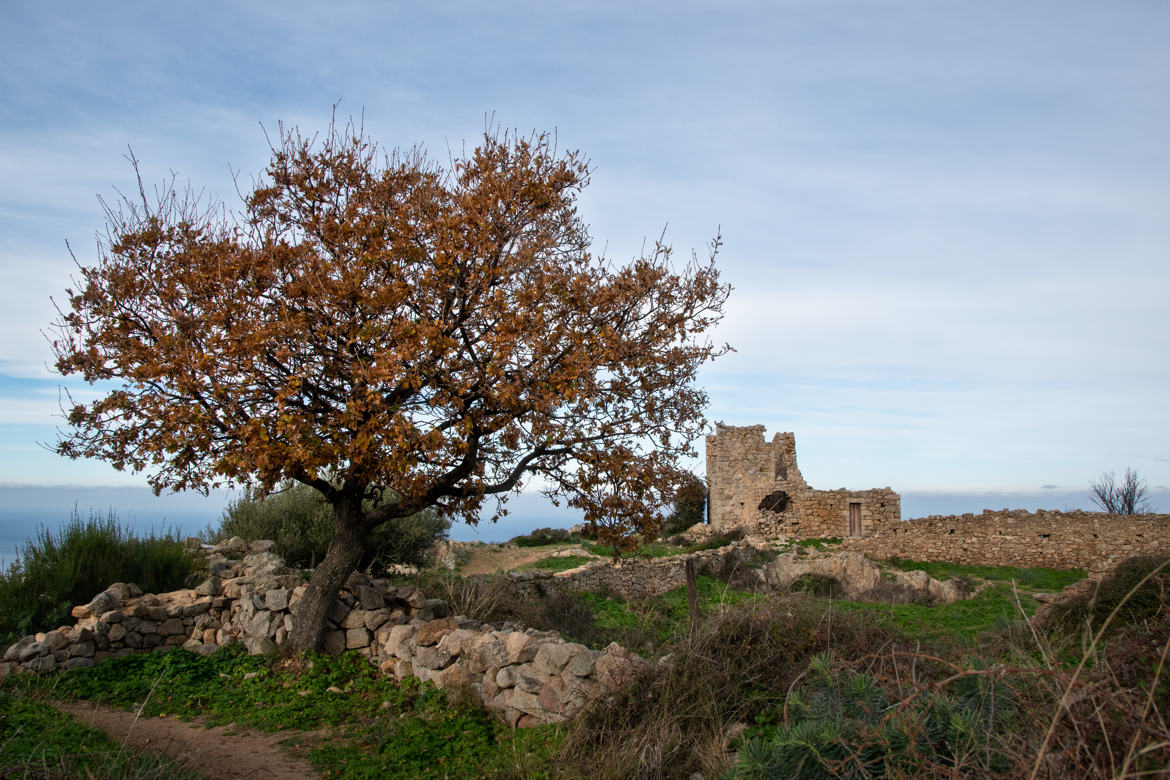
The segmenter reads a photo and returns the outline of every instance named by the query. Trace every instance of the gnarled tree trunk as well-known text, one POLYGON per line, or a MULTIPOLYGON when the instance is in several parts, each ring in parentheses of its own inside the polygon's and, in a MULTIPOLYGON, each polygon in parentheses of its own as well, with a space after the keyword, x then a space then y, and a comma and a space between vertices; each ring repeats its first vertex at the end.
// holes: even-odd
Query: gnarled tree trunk
POLYGON ((321 650, 327 614, 343 584, 358 563, 369 532, 359 501, 347 504, 334 504, 336 531, 324 558, 311 575, 307 587, 294 612, 292 628, 282 650, 289 655, 305 650, 321 650))

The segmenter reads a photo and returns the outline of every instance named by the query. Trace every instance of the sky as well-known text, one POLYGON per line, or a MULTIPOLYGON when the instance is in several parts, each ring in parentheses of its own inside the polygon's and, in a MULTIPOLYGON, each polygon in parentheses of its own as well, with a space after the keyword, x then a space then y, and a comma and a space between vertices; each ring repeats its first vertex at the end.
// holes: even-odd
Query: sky
POLYGON ((562 149, 580 149, 593 163, 592 179, 579 204, 599 251, 624 260, 662 232, 684 260, 722 234, 718 267, 734 289, 716 337, 737 350, 702 371, 710 420, 795 432, 803 475, 816 488, 892 486, 903 493, 936 496, 1053 496, 1052 508, 1087 505, 1086 487, 1104 471, 1137 468, 1170 512, 1170 319, 1165 316, 1170 266, 1170 5, 1159 2, 951 2, 916 0, 749 2, 452 2, 50 3, 7 0, 0 42, 0 487, 51 486, 64 502, 81 486, 143 486, 146 478, 96 462, 70 462, 53 455, 62 386, 84 398, 87 388, 54 373, 45 336, 75 266, 93 264, 104 219, 98 199, 134 189, 131 148, 149 187, 174 174, 230 207, 264 165, 280 122, 313 133, 337 115, 361 117, 366 131, 386 148, 423 146, 440 161, 474 145, 487 126, 554 132, 562 149))

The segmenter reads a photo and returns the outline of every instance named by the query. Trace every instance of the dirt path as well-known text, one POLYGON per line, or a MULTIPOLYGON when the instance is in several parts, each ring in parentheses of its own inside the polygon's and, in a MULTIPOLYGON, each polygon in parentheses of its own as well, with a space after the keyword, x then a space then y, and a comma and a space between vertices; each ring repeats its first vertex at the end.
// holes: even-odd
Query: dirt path
POLYGON ((190 767, 210 780, 264 780, 279 778, 283 780, 319 780, 320 776, 307 761, 290 757, 278 744, 289 738, 289 733, 263 734, 241 726, 207 728, 201 725, 168 718, 136 718, 133 712, 107 708, 85 702, 55 704, 59 709, 72 715, 89 726, 103 730, 116 742, 125 744, 140 752, 151 751, 185 759, 190 767))
POLYGON ((547 557, 558 551, 578 547, 578 544, 560 544, 533 548, 487 545, 477 547, 468 561, 459 567, 459 572, 465 575, 482 574, 490 574, 500 571, 506 572, 547 557))

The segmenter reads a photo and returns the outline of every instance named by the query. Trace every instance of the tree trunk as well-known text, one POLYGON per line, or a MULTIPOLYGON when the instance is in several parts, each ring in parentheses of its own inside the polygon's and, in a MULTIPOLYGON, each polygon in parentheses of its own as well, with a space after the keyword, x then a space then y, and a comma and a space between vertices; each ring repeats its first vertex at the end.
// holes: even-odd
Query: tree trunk
POLYGON ((304 650, 322 650, 326 616, 344 582, 353 571, 359 560, 368 533, 362 518, 361 505, 359 500, 355 506, 335 505, 335 533, 325 557, 312 573, 305 591, 295 610, 292 628, 282 650, 291 655, 304 650))

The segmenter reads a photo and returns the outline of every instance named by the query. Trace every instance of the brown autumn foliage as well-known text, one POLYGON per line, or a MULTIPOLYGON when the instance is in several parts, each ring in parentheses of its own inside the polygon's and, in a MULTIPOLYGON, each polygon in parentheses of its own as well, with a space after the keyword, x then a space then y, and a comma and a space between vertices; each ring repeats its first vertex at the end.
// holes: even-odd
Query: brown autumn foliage
POLYGON ((589 164, 576 152, 559 152, 549 134, 487 133, 479 147, 443 168, 417 149, 387 154, 353 124, 310 138, 282 127, 269 164, 236 215, 167 184, 149 197, 139 177, 138 194, 105 207, 107 229, 94 266, 83 265, 51 334, 57 369, 92 383, 113 380, 118 387, 90 403, 72 403, 57 451, 70 458, 89 457, 147 473, 156 492, 251 482, 264 491, 289 478, 318 489, 335 510, 336 533, 326 558, 313 574, 288 645, 294 650, 319 644, 326 609, 373 527, 429 507, 474 524, 488 495, 501 500, 539 475, 548 490, 619 536, 647 532, 683 476, 675 464, 702 428, 706 394, 694 384, 699 366, 728 350, 702 334, 720 320, 729 287, 721 284, 714 263, 718 237, 708 258, 676 270, 663 242, 623 266, 596 255, 574 202, 589 180, 589 164))

